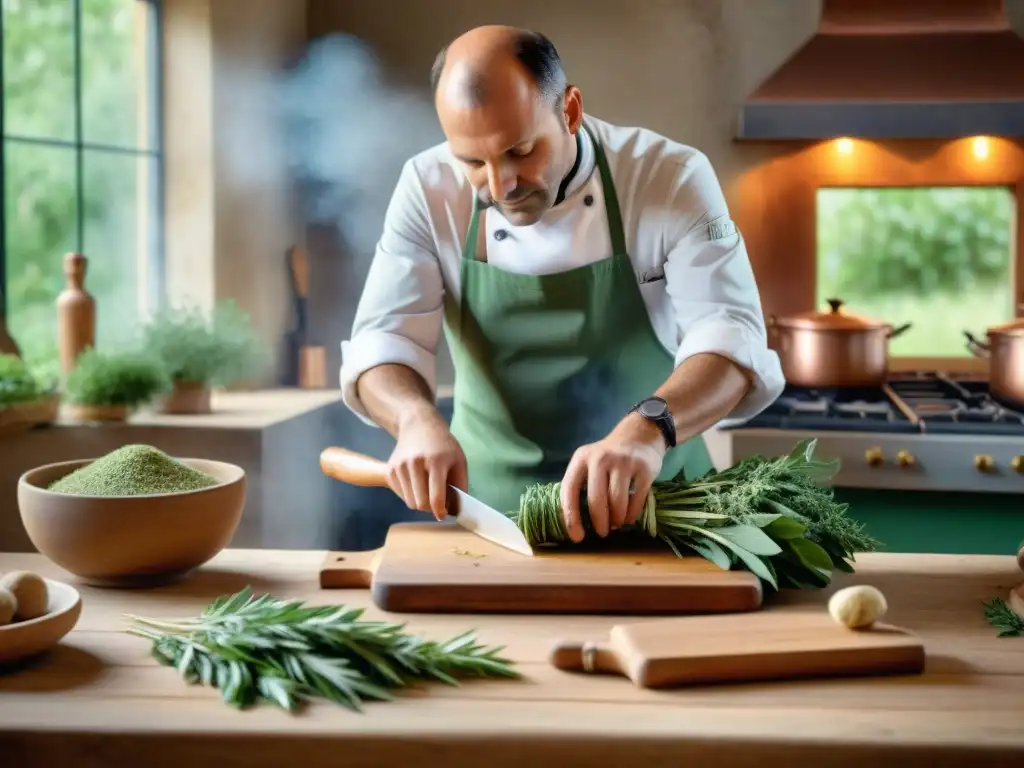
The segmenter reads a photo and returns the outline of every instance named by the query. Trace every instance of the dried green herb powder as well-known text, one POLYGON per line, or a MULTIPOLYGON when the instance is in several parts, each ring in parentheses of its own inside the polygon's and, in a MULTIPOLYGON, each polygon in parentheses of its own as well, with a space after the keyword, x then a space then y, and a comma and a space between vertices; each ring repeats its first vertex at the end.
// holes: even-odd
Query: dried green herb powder
POLYGON ((205 473, 182 464, 156 448, 144 445, 128 445, 116 450, 56 481, 49 486, 50 491, 76 495, 99 496, 129 496, 199 490, 220 483, 217 479, 205 473))

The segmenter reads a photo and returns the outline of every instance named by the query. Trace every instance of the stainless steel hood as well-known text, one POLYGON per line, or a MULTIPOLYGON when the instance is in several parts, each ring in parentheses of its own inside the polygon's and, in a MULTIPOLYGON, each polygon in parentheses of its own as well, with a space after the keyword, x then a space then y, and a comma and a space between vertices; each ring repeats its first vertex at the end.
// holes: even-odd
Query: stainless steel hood
POLYGON ((746 100, 741 109, 736 138, 744 140, 814 140, 843 136, 879 139, 919 138, 940 139, 974 136, 1024 136, 1024 40, 1011 29, 1002 0, 824 0, 817 32, 746 100))

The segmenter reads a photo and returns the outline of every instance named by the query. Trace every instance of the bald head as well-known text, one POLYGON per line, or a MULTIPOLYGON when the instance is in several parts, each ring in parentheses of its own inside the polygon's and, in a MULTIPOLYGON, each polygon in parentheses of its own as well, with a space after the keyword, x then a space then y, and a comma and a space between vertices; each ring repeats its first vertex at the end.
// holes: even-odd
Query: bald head
POLYGON ((556 204, 561 181, 576 158, 576 134, 583 116, 580 90, 567 84, 557 51, 548 39, 534 32, 503 26, 487 26, 473 29, 456 39, 437 56, 431 75, 438 117, 453 155, 462 164, 472 185, 486 202, 493 203, 512 223, 525 226, 538 221, 545 211, 556 204))
POLYGON ((568 83, 558 53, 551 41, 539 33, 508 26, 491 25, 472 29, 457 38, 439 52, 431 70, 431 86, 438 100, 462 102, 465 107, 482 107, 495 98, 505 98, 511 95, 522 97, 524 88, 532 91, 531 96, 557 107, 568 83))

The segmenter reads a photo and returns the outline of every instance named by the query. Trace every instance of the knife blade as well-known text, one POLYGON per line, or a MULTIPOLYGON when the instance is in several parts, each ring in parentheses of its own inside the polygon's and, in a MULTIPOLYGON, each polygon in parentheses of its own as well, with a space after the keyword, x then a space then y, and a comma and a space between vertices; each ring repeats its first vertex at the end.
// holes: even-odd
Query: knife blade
MULTIPOLYGON (((455 486, 449 485, 446 506, 449 514, 458 525, 478 536, 495 544, 525 556, 533 556, 533 549, 523 534, 510 518, 455 486)), ((365 487, 388 487, 386 463, 375 458, 339 447, 328 447, 321 452, 320 467, 325 475, 349 484, 365 487)))

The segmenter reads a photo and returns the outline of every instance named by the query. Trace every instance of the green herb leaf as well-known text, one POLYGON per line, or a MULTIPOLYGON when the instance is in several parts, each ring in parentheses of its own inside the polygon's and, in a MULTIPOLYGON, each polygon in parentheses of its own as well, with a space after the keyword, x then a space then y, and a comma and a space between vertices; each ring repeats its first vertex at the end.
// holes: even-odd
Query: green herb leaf
POLYGON ((807 529, 806 525, 792 518, 780 514, 777 519, 761 529, 775 540, 783 540, 796 539, 802 537, 807 529))
POLYGON ((830 575, 832 570, 832 560, 827 552, 813 541, 801 538, 794 538, 786 541, 787 546, 800 560, 806 567, 819 570, 825 575, 830 575))
POLYGON ((1007 602, 1001 598, 994 598, 991 602, 983 603, 985 610, 985 618, 992 626, 998 630, 997 637, 1024 636, 1024 619, 1013 611, 1007 602))
POLYGON ((695 533, 714 540, 734 552, 744 563, 749 569, 777 589, 777 583, 771 573, 760 558, 729 539, 718 535, 718 533, 707 529, 701 529, 694 526, 685 526, 695 533))
POLYGON ((703 540, 695 538, 690 544, 693 549, 723 570, 730 570, 732 565, 731 559, 726 551, 714 541, 706 537, 703 540))
POLYGON ((249 586, 236 594, 217 597, 197 618, 168 622, 134 616, 129 632, 152 640, 152 654, 160 663, 175 668, 184 681, 217 688, 225 704, 244 709, 261 699, 291 712, 312 697, 321 697, 358 712, 365 701, 392 699, 392 689, 404 688, 419 680, 433 680, 455 685, 461 676, 519 678, 510 661, 500 656, 501 648, 487 648, 478 644, 469 632, 439 643, 408 634, 403 625, 361 620, 362 610, 339 606, 309 606, 297 600, 284 601, 269 595, 255 596, 249 586))
POLYGON ((718 535, 726 538, 754 555, 769 556, 778 554, 783 550, 776 542, 759 528, 752 525, 732 525, 715 529, 718 535))

